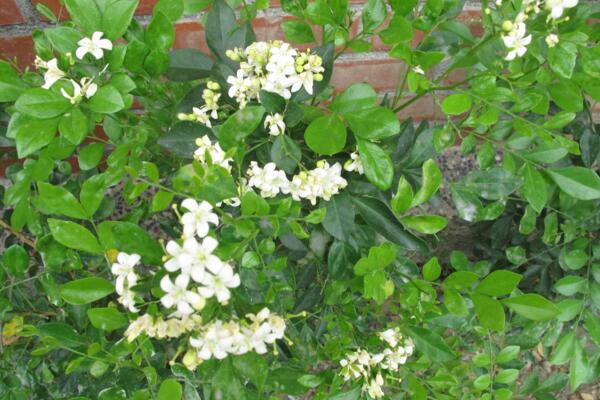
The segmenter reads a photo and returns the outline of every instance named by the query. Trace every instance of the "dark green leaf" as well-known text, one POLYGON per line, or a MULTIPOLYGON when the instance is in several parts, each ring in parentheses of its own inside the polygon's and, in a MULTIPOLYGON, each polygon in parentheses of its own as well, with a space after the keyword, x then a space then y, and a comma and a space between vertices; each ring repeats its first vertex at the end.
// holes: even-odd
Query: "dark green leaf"
POLYGON ((114 292, 115 288, 113 284, 107 280, 95 277, 90 277, 68 282, 59 287, 59 293, 65 302, 76 305, 81 305, 88 304, 103 298, 114 292))

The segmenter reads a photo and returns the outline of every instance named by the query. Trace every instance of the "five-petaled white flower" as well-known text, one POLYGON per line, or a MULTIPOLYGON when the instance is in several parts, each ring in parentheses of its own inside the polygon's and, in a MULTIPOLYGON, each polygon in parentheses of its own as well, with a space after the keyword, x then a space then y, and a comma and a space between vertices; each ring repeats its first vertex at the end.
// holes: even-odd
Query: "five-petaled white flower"
POLYGON ((205 201, 198 202, 190 198, 184 200, 180 205, 189 211, 182 216, 181 221, 183 225, 184 235, 186 238, 196 234, 201 238, 205 237, 208 233, 209 229, 209 224, 218 225, 219 221, 217 214, 212 212, 213 208, 211 204, 205 201))
POLYGON ((509 51, 505 58, 506 60, 511 61, 517 57, 521 57, 525 54, 527 50, 527 46, 531 43, 532 36, 530 35, 525 36, 526 34, 526 26, 523 22, 519 22, 514 26, 513 30, 506 35, 502 37, 503 41, 505 45, 509 50, 509 51))
POLYGON ((86 54, 90 53, 97 60, 102 58, 104 54, 104 50, 112 50, 113 46, 111 41, 108 39, 103 39, 103 32, 94 32, 91 38, 86 37, 82 39, 78 42, 79 47, 77 48, 76 53, 77 58, 83 59, 86 54))
POLYGON ((44 74, 44 79, 45 81, 43 87, 41 88, 48 89, 58 81, 66 76, 66 73, 58 67, 58 61, 55 57, 47 62, 41 63, 40 64, 41 67, 46 68, 46 72, 44 74))
POLYGON ((121 251, 117 256, 117 262, 112 264, 111 271, 117 277, 116 282, 116 290, 118 294, 122 295, 126 289, 133 287, 137 282, 138 277, 133 268, 138 264, 141 259, 141 256, 137 254, 128 254, 121 251))
POLYGON ((176 278, 174 284, 168 275, 164 276, 161 280, 160 285, 161 289, 166 293, 161 299, 161 303, 168 308, 175 306, 178 312, 184 315, 191 314, 194 310, 203 308, 205 302, 203 298, 196 292, 188 290, 188 286, 190 279, 189 275, 181 274, 176 278))
POLYGON ((284 133, 286 125, 283 120, 283 116, 279 113, 275 113, 269 115, 265 118, 264 127, 269 129, 269 134, 273 136, 278 136, 284 133))
POLYGON ((238 274, 234 274, 232 267, 226 263, 221 263, 221 265, 218 269, 209 267, 207 268, 213 273, 206 273, 202 282, 203 286, 198 289, 199 293, 206 298, 214 296, 217 298, 218 302, 223 304, 227 303, 231 296, 229 288, 237 288, 240 284, 240 278, 238 274))
MULTIPOLYGON (((206 269, 213 271, 219 270, 223 264, 220 258, 219 258, 213 254, 218 245, 218 241, 211 237, 205 237, 200 244, 195 238, 190 238, 185 240, 183 246, 186 253, 190 255, 190 265, 185 267, 185 272, 189 274, 195 282, 204 282, 206 269)), ((182 265, 182 271, 184 271, 183 267, 182 265)))

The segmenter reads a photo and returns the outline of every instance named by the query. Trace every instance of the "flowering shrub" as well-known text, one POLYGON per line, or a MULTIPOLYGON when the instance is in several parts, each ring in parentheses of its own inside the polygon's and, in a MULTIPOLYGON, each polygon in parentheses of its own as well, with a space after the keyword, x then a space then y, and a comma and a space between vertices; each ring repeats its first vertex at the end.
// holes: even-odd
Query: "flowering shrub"
POLYGON ((250 22, 269 2, 160 0, 145 27, 134 16, 137 0, 64 0, 71 19, 35 33, 35 65, 21 72, 9 61, 0 61, 0 103, 4 121, 0 143, 15 147, 1 158, 19 160, 5 170, 10 183, 3 193, 1 226, 8 234, 1 259, 0 318, 0 395, 8 399, 332 399, 460 399, 561 398, 577 390, 585 400, 597 395, 600 336, 599 143, 593 103, 600 99, 599 5, 567 0, 482 1, 483 33, 477 37, 459 20, 464 1, 369 0, 361 9, 360 24, 347 1, 282 1, 282 9, 292 16, 281 25, 287 41, 257 41, 250 22), (338 56, 368 50, 374 37, 389 46, 389 56, 405 63, 394 94, 379 94, 368 84, 359 81, 342 90, 330 85, 338 56), (193 7, 206 8, 202 19, 211 55, 192 49, 173 49, 175 21, 193 7), (445 183, 436 156, 457 145, 466 157, 473 153, 477 166, 461 179, 445 183), (442 121, 433 123, 400 120, 399 113, 426 96, 442 111, 442 121), (445 232, 460 226, 476 243, 468 250, 445 232), (440 202, 447 192, 453 201, 453 213, 441 212, 440 202))

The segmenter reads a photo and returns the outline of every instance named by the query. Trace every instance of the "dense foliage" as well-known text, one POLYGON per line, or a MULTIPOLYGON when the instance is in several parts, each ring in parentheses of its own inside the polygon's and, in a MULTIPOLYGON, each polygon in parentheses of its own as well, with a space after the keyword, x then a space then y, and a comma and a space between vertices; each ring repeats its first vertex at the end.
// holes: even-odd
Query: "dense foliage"
POLYGON ((19 159, 5 171, 10 184, 3 194, 1 226, 8 235, 0 261, 0 397, 4 399, 264 399, 297 398, 352 400, 361 398, 414 399, 553 399, 578 390, 589 399, 600 374, 600 176, 600 135, 592 111, 600 96, 599 4, 566 0, 482 0, 483 35, 476 37, 459 19, 464 0, 368 0, 358 20, 347 0, 282 0, 282 9, 293 17, 282 24, 287 41, 257 42, 250 22, 269 2, 160 0, 146 26, 133 17, 138 0, 63 0, 72 20, 60 22, 43 4, 37 8, 54 24, 35 33, 36 65, 22 72, 9 61, 0 61, 1 145, 14 146, 0 161, 19 159), (389 56, 405 62, 395 94, 380 97, 369 84, 357 82, 340 92, 329 85, 336 59, 345 52, 369 51, 374 36, 390 47, 389 56), (472 251, 449 250, 443 234, 449 221, 437 211, 442 186, 451 193, 456 212, 475 238, 472 251), (173 49, 175 20, 202 10, 209 55, 194 49, 173 49), (458 182, 444 182, 435 157, 457 143, 466 157, 474 152, 478 167, 458 182), (401 120, 396 115, 424 97, 431 97, 447 118, 442 124, 401 120))

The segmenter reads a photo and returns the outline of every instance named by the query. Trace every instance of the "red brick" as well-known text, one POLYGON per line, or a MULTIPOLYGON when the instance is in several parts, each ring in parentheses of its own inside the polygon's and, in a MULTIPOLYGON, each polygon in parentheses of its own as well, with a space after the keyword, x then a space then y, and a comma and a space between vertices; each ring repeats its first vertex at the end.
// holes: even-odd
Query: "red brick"
POLYGON ((0 9, 0 25, 12 25, 17 24, 25 22, 19 9, 14 0, 3 0, 0 9))
POLYGON ((348 58, 337 61, 333 72, 332 83, 337 90, 342 90, 353 83, 360 82, 364 82, 368 83, 374 87, 376 91, 383 92, 391 91, 395 90, 397 81, 401 72, 405 69, 404 65, 401 61, 392 59, 370 60, 365 60, 348 58))
POLYGON ((195 22, 178 23, 175 28, 176 36, 174 48, 195 48, 208 53, 208 48, 205 39, 205 32, 203 26, 195 22))
MULTIPOLYGON (((436 119, 435 104, 432 96, 428 95, 424 96, 408 106, 397 113, 401 120, 411 118, 416 121, 429 120, 436 119)), ((404 98, 400 101, 400 105, 406 102, 411 100, 411 98, 404 98)))
POLYGON ((33 46, 33 39, 29 36, 5 36, 0 38, 0 58, 5 59, 11 59, 16 58, 19 66, 24 67, 31 64, 35 58, 35 54, 33 46))

